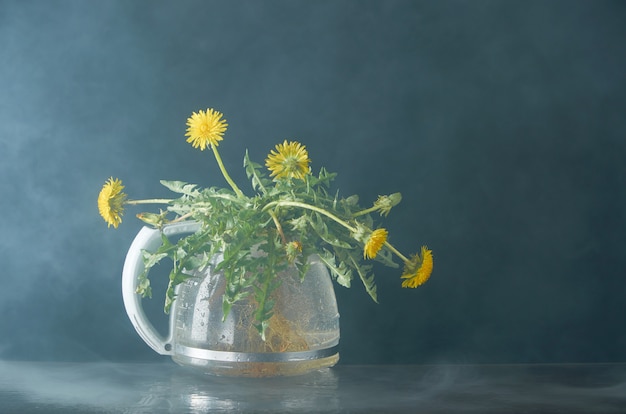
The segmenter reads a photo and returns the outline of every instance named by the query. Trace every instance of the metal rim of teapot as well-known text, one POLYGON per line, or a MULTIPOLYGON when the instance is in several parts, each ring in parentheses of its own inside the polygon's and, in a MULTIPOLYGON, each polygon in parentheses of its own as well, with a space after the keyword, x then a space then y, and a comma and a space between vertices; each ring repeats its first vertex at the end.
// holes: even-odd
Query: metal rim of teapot
POLYGON ((242 362, 263 363, 286 362, 308 361, 330 357, 338 353, 339 346, 337 345, 328 348, 316 350, 304 351, 276 352, 264 352, 256 353, 223 351, 217 351, 191 347, 176 344, 174 348, 174 354, 176 354, 192 358, 215 361, 228 362, 242 362))

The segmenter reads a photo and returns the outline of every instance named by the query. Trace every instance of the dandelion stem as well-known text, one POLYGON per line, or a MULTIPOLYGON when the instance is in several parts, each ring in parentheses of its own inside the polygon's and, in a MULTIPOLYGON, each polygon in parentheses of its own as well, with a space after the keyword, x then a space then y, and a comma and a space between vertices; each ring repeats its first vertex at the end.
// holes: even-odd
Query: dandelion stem
POLYGON ((170 199, 146 199, 144 200, 125 200, 124 203, 127 204, 133 205, 144 204, 168 204, 174 200, 170 199))
MULTIPOLYGON (((317 212, 333 220, 349 230, 354 233, 358 230, 352 226, 345 221, 336 216, 329 212, 321 208, 301 202, 293 201, 279 200, 267 204, 263 209, 264 211, 271 207, 276 206, 276 207, 285 206, 298 207, 306 209, 317 212)), ((405 256, 392 245, 387 241, 383 244, 393 253, 397 255, 403 262, 407 262, 410 260, 405 256)), ((274 217, 271 211, 270 214, 274 219, 274 217)))
POLYGON ((263 208, 263 212, 264 211, 273 206, 277 207, 284 206, 298 207, 306 209, 317 212, 331 219, 346 228, 352 232, 356 232, 358 230, 353 227, 345 221, 336 216, 329 212, 321 208, 301 202, 293 201, 280 200, 278 201, 270 202, 263 208))
POLYGON ((171 224, 183 221, 192 216, 192 212, 189 212, 171 221, 170 224, 171 224))
POLYGON ((401 253, 393 246, 387 241, 385 241, 384 245, 388 248, 402 260, 405 262, 407 262, 410 260, 406 257, 401 253))
POLYGON ((372 206, 372 207, 360 211, 353 214, 353 217, 357 217, 363 215, 373 212, 379 209, 377 206, 372 206))
POLYGON ((269 213, 273 220, 275 224, 277 230, 280 236, 282 241, 285 245, 287 244, 287 240, 283 232, 282 227, 277 217, 273 211, 269 211, 269 213))
POLYGON ((213 152, 219 167, 223 175, 226 180, 238 197, 242 198, 245 196, 232 179, 226 170, 216 145, 211 145, 213 152))

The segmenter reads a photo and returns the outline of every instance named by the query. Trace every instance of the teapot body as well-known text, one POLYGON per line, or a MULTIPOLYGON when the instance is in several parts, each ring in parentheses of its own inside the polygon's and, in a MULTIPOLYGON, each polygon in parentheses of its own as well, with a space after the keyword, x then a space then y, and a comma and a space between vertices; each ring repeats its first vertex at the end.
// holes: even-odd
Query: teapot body
MULTIPOLYGON (((233 304, 225 318, 222 299, 226 286, 226 278, 211 266, 191 272, 188 279, 176 287, 176 298, 171 309, 169 333, 166 339, 160 336, 143 312, 140 297, 134 292, 137 278, 144 268, 137 262, 136 253, 131 245, 125 266, 123 277, 123 291, 126 310, 136 330, 148 345, 161 354, 168 355, 178 364, 197 369, 207 374, 256 377, 269 376, 295 375, 335 365, 338 360, 339 318, 332 280, 325 266, 316 255, 309 256, 309 270, 302 280, 294 266, 277 274, 280 284, 271 295, 274 301, 273 314, 265 331, 265 339, 259 334, 254 315, 256 304, 253 293, 233 304)), ((144 228, 137 236, 140 240, 135 247, 140 250, 150 250, 158 247, 158 243, 146 241, 141 232, 162 239, 159 230, 144 228)), ((163 228, 165 235, 190 230, 182 225, 178 228, 163 228)), ((214 263, 219 263, 219 257, 215 257, 214 263)))
POLYGON ((255 302, 252 294, 232 305, 225 318, 221 299, 227 284, 221 272, 213 273, 210 269, 192 276, 180 285, 172 314, 172 358, 181 365, 196 366, 215 374, 249 376, 293 375, 333 365, 338 361, 337 347, 339 340, 339 317, 332 283, 325 266, 313 255, 309 260, 310 270, 301 282, 296 269, 289 269, 278 275, 282 284, 272 293, 275 305, 263 340, 255 325, 255 302))

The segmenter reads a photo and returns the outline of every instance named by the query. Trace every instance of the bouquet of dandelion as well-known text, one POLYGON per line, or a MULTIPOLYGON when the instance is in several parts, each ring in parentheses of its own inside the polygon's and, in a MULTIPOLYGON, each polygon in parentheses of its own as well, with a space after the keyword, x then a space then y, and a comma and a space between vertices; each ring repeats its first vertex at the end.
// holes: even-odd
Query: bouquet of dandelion
POLYGON ((228 285, 223 296, 224 319, 235 302, 255 294, 257 328, 262 338, 272 314, 271 294, 277 286, 276 274, 290 266, 296 266, 302 278, 306 273, 308 256, 317 254, 332 276, 341 285, 349 288, 356 273, 373 300, 378 301, 371 261, 398 268, 394 255, 403 262, 402 287, 416 288, 429 279, 433 266, 432 252, 424 245, 419 253, 406 257, 388 242, 388 230, 375 225, 373 212, 385 217, 401 200, 400 193, 380 196, 367 208, 360 208, 356 194, 345 198, 329 193, 331 184, 336 175, 321 168, 317 175, 312 174, 307 149, 300 143, 286 140, 270 152, 265 161, 269 178, 261 165, 252 161, 246 151, 243 162, 246 173, 251 182, 251 194, 245 194, 229 176, 217 148, 228 126, 221 112, 208 109, 194 112, 187 122, 186 141, 202 151, 210 147, 229 188, 204 187, 180 181, 160 181, 164 186, 179 196, 171 199, 130 200, 123 191, 124 187, 119 179, 111 178, 104 184, 98 198, 99 212, 109 226, 116 228, 121 223, 125 205, 161 204, 167 207, 156 213, 140 213, 136 217, 160 230, 165 224, 189 220, 200 223, 200 230, 173 243, 163 235, 163 244, 156 252, 144 252, 144 273, 140 276, 137 291, 143 297, 151 297, 150 281, 147 276, 149 269, 166 257, 173 261, 164 309, 167 314, 175 298, 175 287, 187 279, 191 270, 206 267, 218 253, 223 258, 216 268, 223 273, 228 285))

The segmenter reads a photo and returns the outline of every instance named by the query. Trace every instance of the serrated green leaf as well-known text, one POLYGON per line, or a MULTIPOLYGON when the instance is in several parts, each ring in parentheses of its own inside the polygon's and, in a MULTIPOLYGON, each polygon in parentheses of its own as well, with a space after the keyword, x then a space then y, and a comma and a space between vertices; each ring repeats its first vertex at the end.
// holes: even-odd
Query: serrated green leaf
POLYGON ((330 244, 337 247, 346 248, 351 248, 350 244, 344 241, 338 239, 333 233, 329 232, 329 229, 321 215, 317 213, 313 213, 313 214, 307 217, 309 223, 314 230, 321 239, 330 244))
POLYGON ((386 266, 394 268, 398 268, 400 266, 395 262, 393 261, 393 257, 391 253, 385 249, 381 249, 378 253, 374 259, 374 260, 383 264, 386 266))
POLYGON ((151 268, 157 264, 163 259, 169 256, 168 255, 168 254, 163 252, 159 253, 152 253, 145 250, 143 250, 142 255, 144 267, 147 270, 151 268))
POLYGON ((173 192, 188 195, 194 197, 200 196, 200 191, 196 189, 197 185, 193 184, 189 184, 185 182, 179 181, 175 181, 161 180, 160 183, 167 188, 173 192))
POLYGON ((320 259, 326 266, 329 270, 331 274, 337 281, 341 285, 347 288, 351 287, 352 274, 351 270, 350 270, 343 261, 338 266, 336 262, 335 255, 326 249, 323 249, 323 253, 319 255, 320 259))
POLYGON ((140 278, 135 292, 143 297, 146 297, 151 298, 152 296, 152 292, 150 284, 150 280, 144 277, 145 278, 140 278))
POLYGON ((327 171, 323 166, 320 170, 318 177, 319 183, 323 185, 328 188, 330 184, 334 179, 337 175, 337 173, 331 173, 327 171))
POLYGON ((375 277, 373 273, 369 278, 366 274, 370 271, 372 267, 368 265, 359 265, 357 261, 352 254, 350 255, 350 259, 354 269, 356 270, 359 275, 362 282, 367 292, 374 301, 374 302, 378 303, 377 296, 377 289, 376 285, 374 281, 375 277))
POLYGON ((174 288, 172 280, 170 280, 169 284, 168 282, 168 287, 166 291, 164 307, 164 312, 165 314, 169 314, 172 305, 176 297, 174 288))
POLYGON ((249 157, 248 151, 246 150, 244 158, 244 166, 247 176, 251 181, 252 186, 255 191, 259 191, 260 190, 263 194, 267 194, 266 186, 270 186, 271 181, 265 178, 263 174, 260 171, 262 167, 258 164, 251 161, 249 157))

